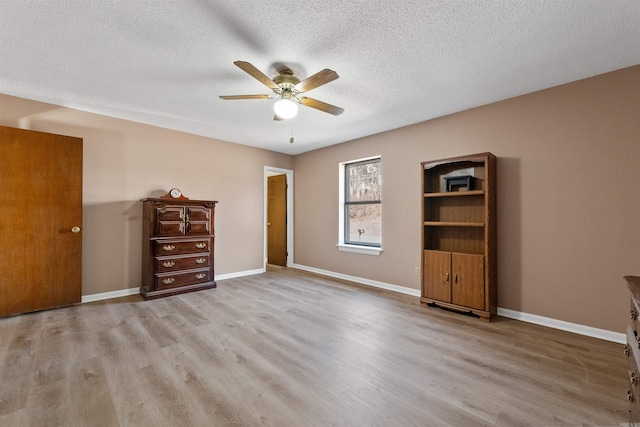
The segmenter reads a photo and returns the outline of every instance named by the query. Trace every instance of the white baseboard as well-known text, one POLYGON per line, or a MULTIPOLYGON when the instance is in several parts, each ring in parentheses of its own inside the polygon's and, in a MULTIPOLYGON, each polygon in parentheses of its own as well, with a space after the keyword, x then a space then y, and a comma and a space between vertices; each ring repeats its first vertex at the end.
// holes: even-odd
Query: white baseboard
POLYGON ((350 281, 371 286, 405 294, 420 297, 420 290, 414 289, 378 281, 334 272, 298 264, 294 264, 290 267, 302 270, 327 276, 350 281))
POLYGON ((216 281, 221 280, 229 279, 252 275, 264 273, 265 269, 264 268, 260 268, 260 269, 249 270, 245 271, 230 273, 220 275, 216 275, 215 278, 216 281))
MULTIPOLYGON (((138 287, 121 290, 108 292, 88 295, 82 296, 81 303, 86 303, 110 299, 138 294, 140 291, 140 287, 138 287)), ((224 274, 215 276, 216 281, 252 275, 257 274, 264 273, 266 269, 256 269, 254 270, 244 271, 224 274)))
POLYGON ((86 303, 116 298, 138 294, 140 291, 140 287, 138 287, 121 290, 108 292, 96 294, 86 295, 82 296, 81 303, 86 303))
POLYGON ((498 315, 505 317, 530 323, 574 333, 600 339, 624 344, 626 341, 626 334, 596 328, 537 315, 520 312, 499 307, 497 311, 498 315))
MULTIPOLYGON (((624 334, 559 320, 497 307, 497 314, 504 317, 565 331, 613 342, 622 343, 626 343, 626 336, 624 334)), ((420 290, 415 289, 348 275, 306 266, 298 264, 294 264, 290 267, 331 277, 337 278, 405 294, 418 297, 420 296, 420 290)))

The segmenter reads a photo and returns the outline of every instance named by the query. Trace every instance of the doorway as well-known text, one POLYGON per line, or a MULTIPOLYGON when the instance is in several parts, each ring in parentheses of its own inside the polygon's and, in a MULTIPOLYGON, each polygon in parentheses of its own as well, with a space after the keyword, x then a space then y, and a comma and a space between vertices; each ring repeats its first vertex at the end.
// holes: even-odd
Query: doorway
POLYGON ((264 172, 265 187, 264 192, 264 201, 265 205, 264 214, 264 269, 269 264, 285 267, 293 264, 293 170, 265 167, 264 172))

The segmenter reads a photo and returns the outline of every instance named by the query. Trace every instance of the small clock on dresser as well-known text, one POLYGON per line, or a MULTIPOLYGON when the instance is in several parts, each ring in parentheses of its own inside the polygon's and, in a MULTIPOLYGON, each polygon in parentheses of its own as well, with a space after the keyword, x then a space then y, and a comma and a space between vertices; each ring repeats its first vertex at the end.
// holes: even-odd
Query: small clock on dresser
POLYGON ((173 199, 188 200, 188 198, 184 196, 181 190, 177 188, 172 188, 168 193, 163 196, 160 197, 163 199, 173 199))

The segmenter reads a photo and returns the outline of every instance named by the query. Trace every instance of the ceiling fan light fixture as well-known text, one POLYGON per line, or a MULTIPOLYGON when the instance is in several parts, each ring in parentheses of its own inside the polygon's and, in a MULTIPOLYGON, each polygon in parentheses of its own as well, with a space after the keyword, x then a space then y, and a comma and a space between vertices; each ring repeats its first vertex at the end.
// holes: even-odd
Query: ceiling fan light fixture
POLYGON ((298 111, 298 105, 294 102, 289 99, 279 99, 274 105, 274 111, 277 116, 283 119, 288 119, 292 118, 296 116, 298 111))
POLYGON ((315 99, 300 95, 335 80, 339 77, 335 71, 328 69, 323 69, 302 81, 294 75, 292 71, 284 66, 279 70, 279 74, 272 79, 263 73, 250 63, 245 61, 234 61, 235 65, 273 91, 274 95, 230 95, 220 96, 221 99, 230 100, 255 99, 266 99, 281 98, 274 105, 274 120, 278 121, 294 118, 298 113, 298 104, 337 116, 343 113, 344 109, 315 99))

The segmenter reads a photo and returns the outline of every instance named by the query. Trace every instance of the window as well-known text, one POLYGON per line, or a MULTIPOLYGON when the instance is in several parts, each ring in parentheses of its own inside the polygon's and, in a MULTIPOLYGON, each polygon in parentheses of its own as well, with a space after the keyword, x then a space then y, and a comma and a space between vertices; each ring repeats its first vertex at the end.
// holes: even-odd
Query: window
POLYGON ((341 192, 340 235, 338 247, 342 250, 350 250, 362 253, 380 254, 381 248, 381 190, 382 182, 381 157, 376 157, 341 163, 340 178, 341 192))

